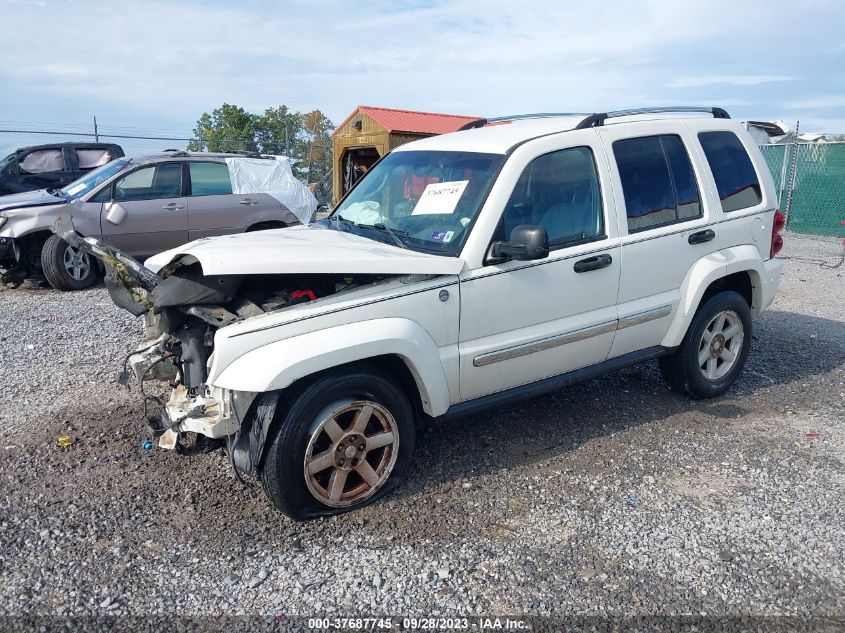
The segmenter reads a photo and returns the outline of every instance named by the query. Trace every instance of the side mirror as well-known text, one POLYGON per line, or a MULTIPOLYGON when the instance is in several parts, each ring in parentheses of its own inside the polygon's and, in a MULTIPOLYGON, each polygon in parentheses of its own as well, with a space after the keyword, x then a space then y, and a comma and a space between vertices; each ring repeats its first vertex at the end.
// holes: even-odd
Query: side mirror
POLYGON ((512 230, 509 241, 505 242, 500 241, 491 243, 488 259, 488 263, 499 263, 509 260, 534 260, 546 258, 549 253, 549 244, 548 235, 545 227, 538 225, 519 225, 512 230))
POLYGON ((114 225, 118 225, 126 219, 127 215, 127 211, 120 205, 116 202, 112 201, 107 208, 106 216, 106 220, 114 225))

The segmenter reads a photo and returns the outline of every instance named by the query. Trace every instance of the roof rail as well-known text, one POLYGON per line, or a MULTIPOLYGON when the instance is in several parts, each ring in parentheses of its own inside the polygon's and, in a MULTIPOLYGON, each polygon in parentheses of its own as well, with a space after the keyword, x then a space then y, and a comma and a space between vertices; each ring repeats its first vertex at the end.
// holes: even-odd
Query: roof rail
POLYGON ((488 118, 482 118, 471 121, 460 127, 458 131, 466 130, 484 126, 490 123, 530 119, 563 117, 568 116, 586 116, 586 113, 526 113, 507 116, 503 116, 488 118))
POLYGON ((658 107, 631 109, 615 111, 604 113, 596 113, 588 116, 577 125, 575 129, 581 129, 602 126, 607 119, 628 116, 643 114, 672 113, 710 113, 714 118, 721 119, 730 119, 730 115, 723 109, 718 107, 676 106, 668 106, 666 107, 658 107))
POLYGON ((177 157, 190 156, 190 153, 184 150, 174 149, 166 149, 161 152, 164 154, 169 154, 177 157))

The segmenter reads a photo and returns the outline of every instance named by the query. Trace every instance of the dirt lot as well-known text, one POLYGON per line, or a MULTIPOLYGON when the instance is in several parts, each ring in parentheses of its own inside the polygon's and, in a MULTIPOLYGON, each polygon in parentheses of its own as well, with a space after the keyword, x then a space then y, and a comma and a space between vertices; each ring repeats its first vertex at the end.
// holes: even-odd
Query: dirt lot
POLYGON ((449 424, 439 423, 422 430, 411 479, 387 501, 348 516, 297 525, 272 511, 258 487, 244 487, 231 477, 225 452, 187 458, 161 449, 144 450, 140 400, 112 382, 125 354, 138 342, 139 326, 111 304, 103 287, 69 294, 28 288, 0 291, 0 476, 0 616, 114 616, 180 616, 256 614, 269 616, 526 614, 552 616, 752 616, 774 624, 778 615, 835 626, 845 610, 845 267, 825 269, 818 262, 836 262, 837 243, 790 238, 780 296, 756 326, 751 358, 742 378, 726 397, 699 403, 668 392, 652 363, 630 369, 553 394, 449 424), (55 438, 66 433, 74 439, 70 449, 58 449, 55 438))

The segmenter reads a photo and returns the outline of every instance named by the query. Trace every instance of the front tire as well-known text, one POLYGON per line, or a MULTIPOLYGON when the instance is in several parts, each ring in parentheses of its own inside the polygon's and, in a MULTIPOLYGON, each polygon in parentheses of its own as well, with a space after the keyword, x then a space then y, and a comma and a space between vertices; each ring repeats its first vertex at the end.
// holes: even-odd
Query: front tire
POLYGON ((673 390, 684 393, 695 399, 711 398, 722 394, 734 383, 745 364, 750 349, 752 334, 752 321, 750 309, 744 297, 734 291, 723 291, 710 298, 698 310, 679 348, 673 353, 660 359, 659 364, 661 373, 665 381, 673 390))
POLYGON ((91 255, 79 249, 74 248, 57 236, 53 235, 47 239, 42 248, 41 263, 43 273, 47 280, 53 288, 63 291, 80 290, 91 286, 97 281, 97 269, 96 264, 91 255))
POLYGON ((277 509, 297 521, 351 511, 375 501, 397 487, 409 469, 414 444, 415 428, 413 410, 404 391, 390 378, 376 369, 357 368, 351 370, 326 373, 309 384, 288 402, 280 401, 269 438, 270 443, 261 468, 261 479, 265 492, 277 509))

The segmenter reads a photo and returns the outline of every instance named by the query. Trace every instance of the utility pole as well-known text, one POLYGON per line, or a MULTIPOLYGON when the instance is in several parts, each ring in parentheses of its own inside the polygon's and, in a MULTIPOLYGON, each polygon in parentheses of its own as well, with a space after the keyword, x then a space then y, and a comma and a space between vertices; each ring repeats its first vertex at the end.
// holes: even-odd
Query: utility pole
POLYGON ((95 142, 99 142, 98 129, 96 115, 93 115, 94 130, 95 142))

